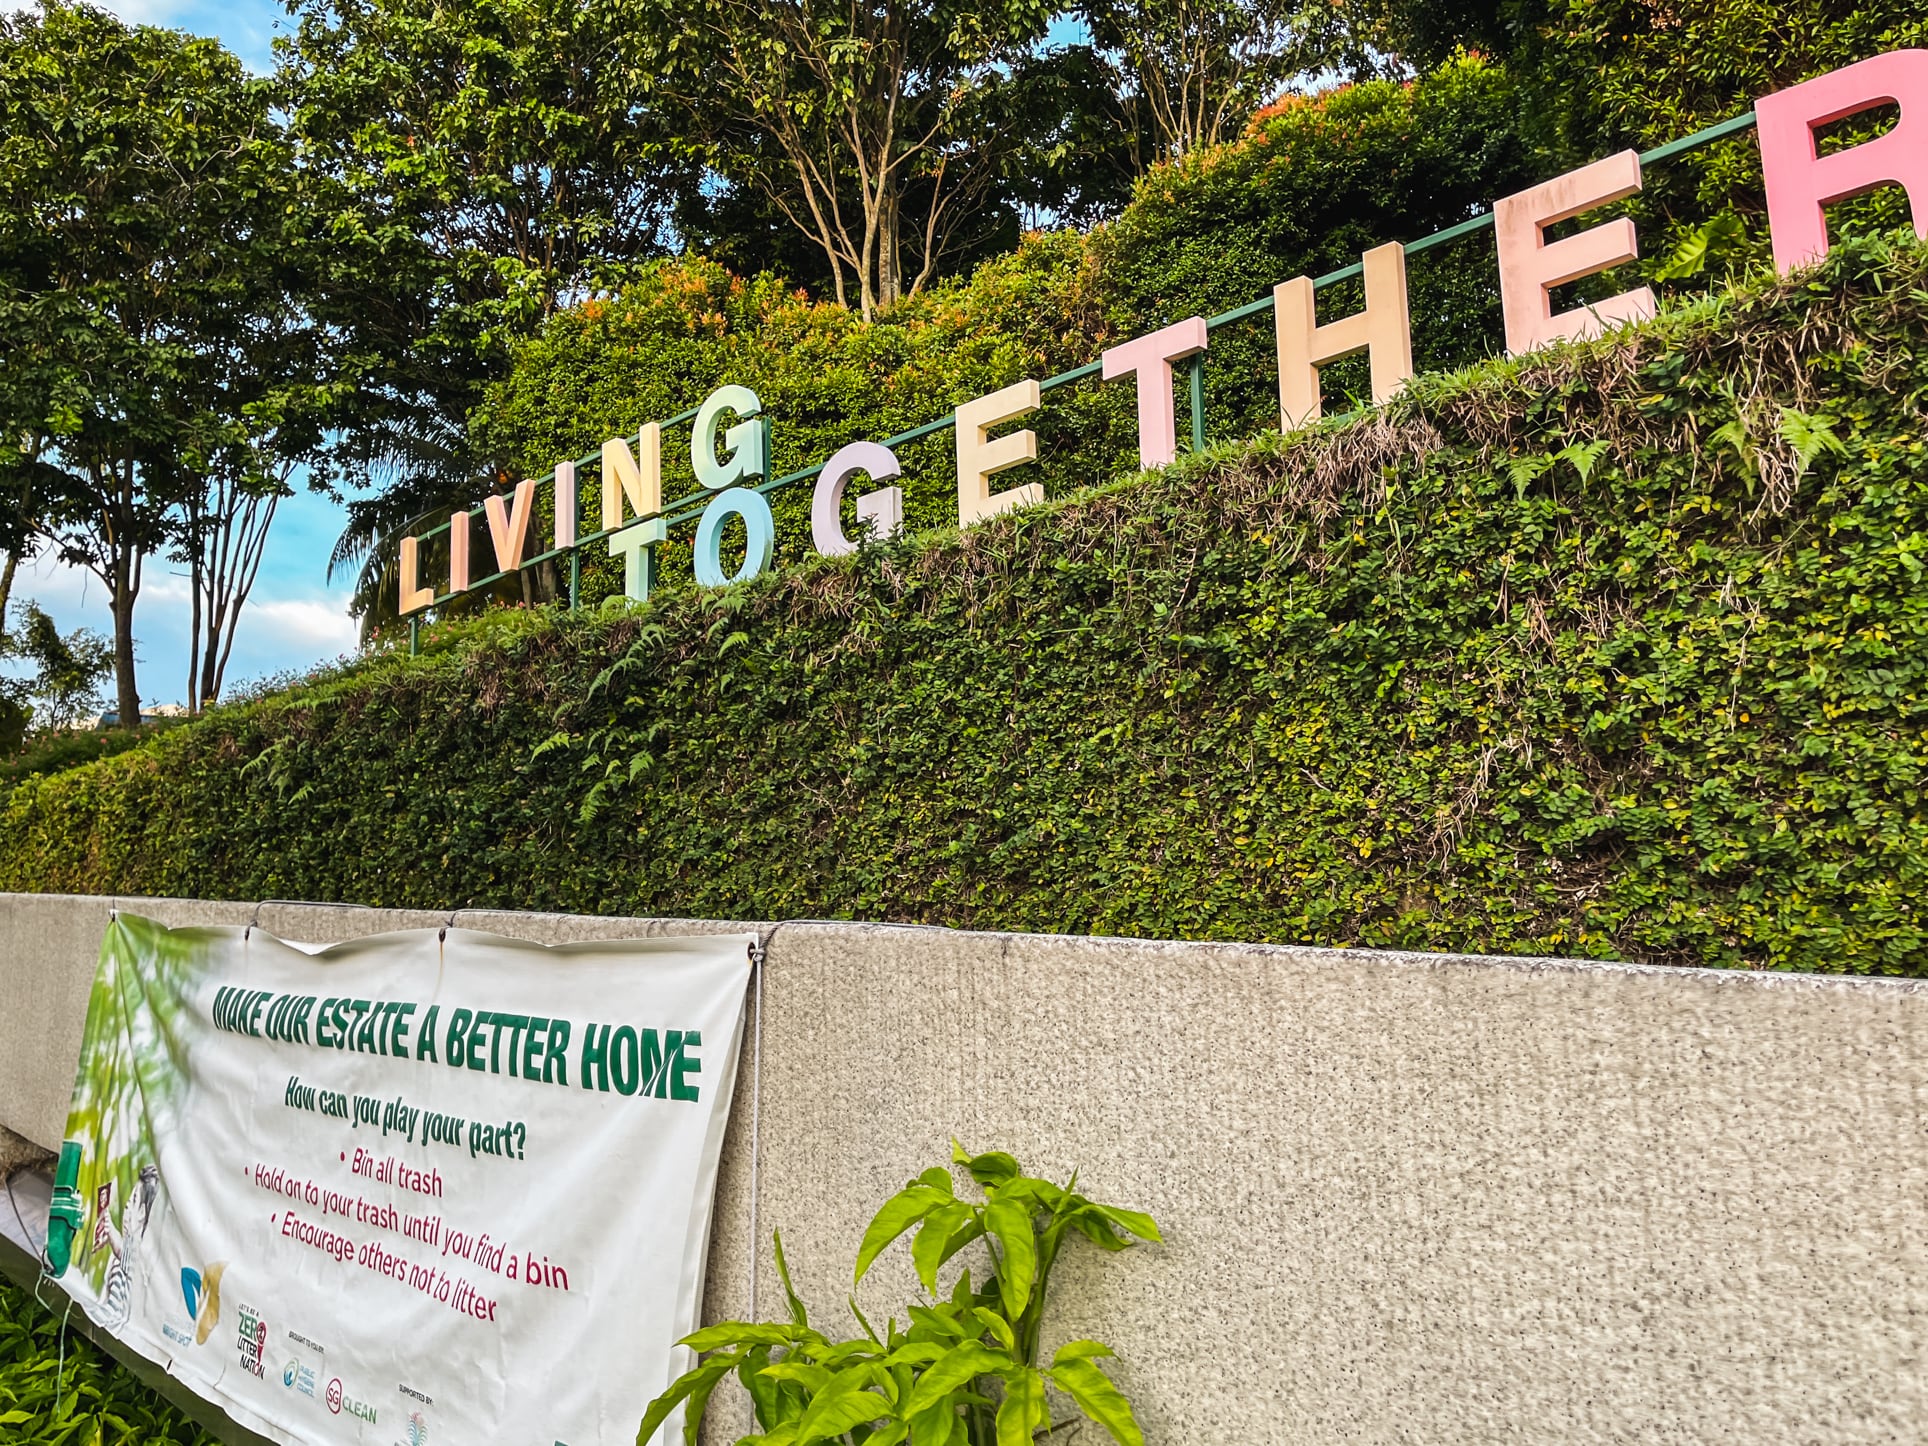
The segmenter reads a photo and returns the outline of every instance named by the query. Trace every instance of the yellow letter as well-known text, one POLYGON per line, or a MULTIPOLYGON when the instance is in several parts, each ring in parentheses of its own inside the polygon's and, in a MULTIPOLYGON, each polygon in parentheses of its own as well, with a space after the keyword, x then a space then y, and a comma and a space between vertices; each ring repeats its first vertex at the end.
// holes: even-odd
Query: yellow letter
POLYGON ((1289 430, 1307 425, 1321 416, 1320 369, 1329 363, 1364 350, 1369 352, 1373 403, 1384 404, 1413 374, 1412 347, 1403 245, 1391 242, 1363 254, 1365 310, 1319 326, 1312 280, 1302 275, 1275 287, 1275 319, 1282 428, 1289 430))
POLYGON ((989 491, 990 476, 1038 458, 1037 435, 1027 428, 993 440, 988 437, 989 428, 1039 408, 1041 395, 1039 382, 1028 379, 957 407, 955 416, 960 526, 967 526, 1012 508, 1043 501, 1043 487, 1035 482, 994 494, 989 491))
POLYGON ((637 454, 632 455, 625 440, 619 438, 605 441, 602 451, 602 531, 613 531, 623 523, 622 499, 626 497, 634 515, 654 514, 661 511, 661 428, 659 423, 648 423, 639 430, 637 454))
POLYGON ((419 587, 417 583, 419 564, 419 539, 408 535, 401 540, 399 566, 399 613, 404 616, 428 606, 434 602, 433 587, 419 587))

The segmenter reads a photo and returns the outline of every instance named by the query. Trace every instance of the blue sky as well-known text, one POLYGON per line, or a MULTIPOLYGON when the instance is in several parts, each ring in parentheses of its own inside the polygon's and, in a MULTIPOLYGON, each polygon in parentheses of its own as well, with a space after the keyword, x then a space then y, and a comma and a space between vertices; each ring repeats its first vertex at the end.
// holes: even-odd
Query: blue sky
MULTIPOLYGON (((241 619, 228 675, 229 685, 293 670, 301 671, 355 649, 356 628, 347 611, 348 579, 331 586, 325 564, 344 522, 341 507, 325 498, 305 493, 282 503, 269 538, 260 577, 241 619)), ((135 614, 139 684, 144 705, 185 701, 190 593, 183 570, 158 556, 149 559, 135 614)), ((129 21, 164 25, 218 36, 250 66, 265 70, 272 65, 271 41, 277 24, 286 24, 284 9, 272 0, 178 0, 112 0, 105 6, 129 21)), ((21 568, 14 587, 14 617, 31 597, 66 630, 81 626, 112 633, 105 589, 93 575, 45 559, 21 568)))

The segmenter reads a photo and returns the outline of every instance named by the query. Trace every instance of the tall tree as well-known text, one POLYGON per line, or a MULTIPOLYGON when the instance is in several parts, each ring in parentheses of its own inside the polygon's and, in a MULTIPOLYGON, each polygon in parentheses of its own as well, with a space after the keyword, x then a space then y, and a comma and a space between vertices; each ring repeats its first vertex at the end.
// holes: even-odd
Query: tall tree
POLYGON ((316 310, 348 343, 355 384, 340 394, 341 459, 382 484, 379 495, 356 501, 335 562, 352 567, 370 556, 395 527, 426 510, 474 502, 495 483, 495 468, 471 446, 465 421, 489 382, 505 374, 512 341, 533 331, 555 306, 628 262, 663 251, 666 215, 679 187, 693 184, 689 164, 670 161, 663 126, 644 105, 629 0, 291 0, 296 30, 278 43, 283 97, 303 160, 312 253, 326 265, 316 310))
POLYGON ((34 496, 33 525, 61 558, 91 570, 105 584, 112 615, 117 701, 123 719, 139 717, 133 622, 146 559, 175 540, 183 505, 204 484, 196 465, 216 454, 260 397, 287 386, 285 347, 258 347, 265 316, 277 337, 299 327, 298 291, 287 234, 294 156, 273 115, 271 90, 214 41, 120 21, 92 7, 51 0, 39 10, 0 18, 0 335, 9 357, 0 375, 0 424, 20 446, 0 450, 0 492, 34 496))
POLYGON ((865 318, 935 279, 948 251, 971 229, 1002 173, 1001 161, 1025 139, 1004 93, 1032 57, 1053 13, 1048 0, 854 0, 716 0, 703 6, 649 8, 638 25, 653 41, 654 92, 683 115, 704 159, 730 182, 757 192, 822 254, 838 301, 859 306, 865 318))

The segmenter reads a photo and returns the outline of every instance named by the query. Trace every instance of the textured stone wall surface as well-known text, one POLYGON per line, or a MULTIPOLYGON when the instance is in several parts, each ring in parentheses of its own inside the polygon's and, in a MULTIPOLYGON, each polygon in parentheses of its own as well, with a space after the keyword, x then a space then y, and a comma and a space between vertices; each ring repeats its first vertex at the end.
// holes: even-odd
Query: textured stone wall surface
MULTIPOLYGON (((1928 983, 1672 970, 1569 962, 986 934, 849 923, 734 924, 461 912, 459 924, 549 942, 759 928, 767 942, 757 1051, 747 1046, 722 1168, 705 1315, 714 1321, 749 1311, 753 1213, 756 1311, 781 1311, 768 1231, 780 1227, 800 1292, 831 1333, 856 1332, 845 1305, 856 1241, 876 1204, 960 1140, 974 1150, 1001 1148, 1102 1200, 1150 1210, 1167 1243, 1110 1257, 1072 1246, 1061 1267, 1047 1343, 1087 1335, 1107 1339, 1153 1443, 1320 1443, 1912 1442, 1928 1430, 1928 983)), ((176 924, 249 921, 254 904, 0 895, 0 1126, 48 1149, 58 1144, 94 956, 113 905, 176 924)), ((268 904, 260 927, 314 942, 448 922, 448 916, 268 904)), ((881 1325, 915 1290, 902 1246, 865 1280, 858 1302, 881 1325)))

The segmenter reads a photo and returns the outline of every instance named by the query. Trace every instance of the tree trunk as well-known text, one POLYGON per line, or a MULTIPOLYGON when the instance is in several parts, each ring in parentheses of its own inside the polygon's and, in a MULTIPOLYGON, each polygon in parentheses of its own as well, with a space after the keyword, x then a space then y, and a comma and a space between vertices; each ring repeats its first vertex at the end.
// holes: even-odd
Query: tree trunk
POLYGON ((7 629, 6 617, 18 564, 18 553, 9 551, 4 569, 0 569, 0 637, 5 637, 7 629))
POLYGON ((135 667, 133 620, 134 607, 139 585, 139 560, 117 546, 113 559, 110 598, 114 627, 114 657, 120 727, 137 726, 140 721, 140 704, 135 667))

